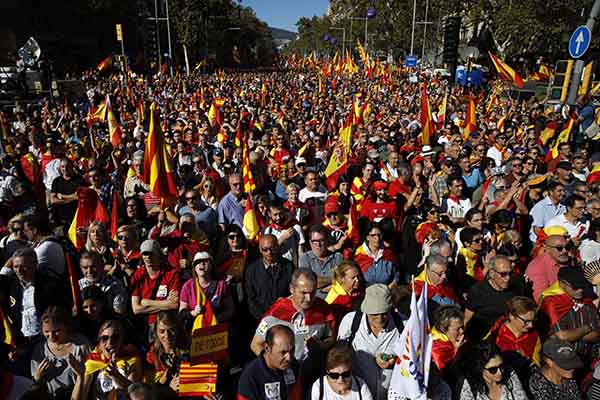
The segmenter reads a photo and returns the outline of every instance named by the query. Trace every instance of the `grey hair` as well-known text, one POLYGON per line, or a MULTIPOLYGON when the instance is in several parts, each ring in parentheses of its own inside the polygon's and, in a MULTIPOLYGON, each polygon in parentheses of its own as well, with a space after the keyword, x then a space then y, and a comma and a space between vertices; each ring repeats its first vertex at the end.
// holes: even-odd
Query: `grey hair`
POLYGON ((34 262, 36 265, 38 261, 36 252, 32 248, 26 247, 18 249, 13 253, 12 258, 28 258, 34 262))
POLYGON ((155 395, 151 387, 147 384, 139 382, 135 382, 128 386, 127 391, 129 395, 136 394, 141 394, 144 400, 155 400, 155 395))
POLYGON ((443 256, 439 255, 429 255, 426 259, 426 264, 428 269, 432 267, 434 265, 442 265, 447 266, 448 262, 447 258, 443 256))
POLYGON ((489 267, 491 270, 495 270, 496 268, 497 263, 500 261, 504 261, 510 264, 511 264, 511 262, 509 258, 503 255, 497 255, 493 257, 492 257, 489 262, 489 267))
POLYGON ((293 273, 291 279, 291 284, 294 288, 296 285, 298 280, 302 277, 307 279, 315 283, 316 285, 317 281, 317 276, 314 271, 308 268, 297 268, 293 273))
POLYGON ((451 250, 452 246, 451 243, 445 240, 441 239, 432 243, 429 250, 429 253, 431 256, 436 255, 440 255, 443 247, 446 246, 450 247, 451 250))

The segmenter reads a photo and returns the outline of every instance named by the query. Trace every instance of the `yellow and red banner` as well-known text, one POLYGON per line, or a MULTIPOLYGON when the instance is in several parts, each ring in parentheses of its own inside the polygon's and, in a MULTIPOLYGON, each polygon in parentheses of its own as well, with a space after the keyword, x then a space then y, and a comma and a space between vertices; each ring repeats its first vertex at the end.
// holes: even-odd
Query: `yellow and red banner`
POLYGON ((505 63, 499 58, 490 52, 489 53, 490 58, 497 72, 500 79, 508 81, 513 83, 519 88, 523 88, 523 81, 520 75, 512 68, 505 63))

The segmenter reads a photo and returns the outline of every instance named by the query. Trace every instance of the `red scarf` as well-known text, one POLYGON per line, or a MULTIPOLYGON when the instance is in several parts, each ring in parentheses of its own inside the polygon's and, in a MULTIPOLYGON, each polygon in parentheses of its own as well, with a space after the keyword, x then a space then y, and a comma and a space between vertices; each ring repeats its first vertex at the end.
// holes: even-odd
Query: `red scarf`
MULTIPOLYGON (((304 315, 304 324, 307 326, 328 323, 333 327, 334 323, 334 319, 329 306, 325 301, 317 297, 312 307, 303 311, 304 315)), ((290 298, 279 298, 267 311, 264 316, 272 316, 286 322, 291 322, 295 314, 299 312, 295 307, 290 298)))

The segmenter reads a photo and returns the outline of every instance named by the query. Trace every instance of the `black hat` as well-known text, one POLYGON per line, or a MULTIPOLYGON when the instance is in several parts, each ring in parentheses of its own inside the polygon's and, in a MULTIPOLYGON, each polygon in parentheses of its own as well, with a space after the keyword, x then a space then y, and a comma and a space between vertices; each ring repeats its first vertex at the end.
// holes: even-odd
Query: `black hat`
POLYGON ((559 162, 558 163, 556 167, 557 169, 562 168, 560 169, 570 170, 568 171, 572 170, 572 164, 568 161, 564 160, 559 162))
POLYGON ((567 370, 571 370, 581 368, 583 367, 583 363, 577 354, 572 344, 568 342, 551 336, 543 345, 543 355, 551 359, 561 368, 567 370))
POLYGON ((585 288, 588 284, 585 278, 583 271, 578 267, 560 267, 558 274, 558 280, 563 281, 567 283, 574 289, 580 289, 585 288))

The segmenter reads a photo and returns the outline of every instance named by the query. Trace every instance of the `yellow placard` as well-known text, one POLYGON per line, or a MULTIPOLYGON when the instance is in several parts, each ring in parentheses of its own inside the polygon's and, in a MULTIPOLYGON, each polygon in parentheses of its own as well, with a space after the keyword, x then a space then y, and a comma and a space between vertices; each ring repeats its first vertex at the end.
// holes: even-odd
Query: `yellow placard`
POLYGON ((122 35, 122 28, 121 24, 116 24, 116 32, 118 42, 123 40, 122 35))

